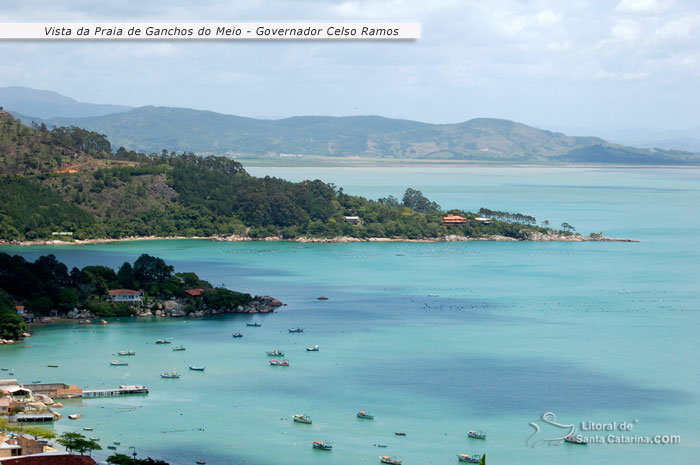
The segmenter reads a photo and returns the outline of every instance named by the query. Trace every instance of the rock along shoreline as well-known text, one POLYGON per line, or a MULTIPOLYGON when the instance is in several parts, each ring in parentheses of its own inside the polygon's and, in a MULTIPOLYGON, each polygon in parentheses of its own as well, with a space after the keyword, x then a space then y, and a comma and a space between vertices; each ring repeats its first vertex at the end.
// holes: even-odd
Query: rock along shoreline
POLYGON ((520 239, 497 235, 482 237, 471 237, 456 235, 448 235, 435 238, 414 239, 402 238, 385 238, 379 237, 359 238, 344 236, 329 238, 302 237, 291 239, 286 239, 279 236, 273 236, 261 238, 254 238, 239 235, 223 236, 133 236, 111 239, 107 238, 66 241, 60 240, 12 241, 0 241, 0 245, 34 246, 39 245, 81 245, 102 244, 133 241, 162 240, 207 240, 221 242, 248 242, 255 241, 262 242, 279 241, 303 243, 341 243, 364 242, 395 242, 418 243, 457 242, 482 241, 499 242, 639 242, 638 240, 626 238, 591 237, 574 234, 569 235, 557 233, 546 234, 540 233, 529 233, 525 239, 520 239))

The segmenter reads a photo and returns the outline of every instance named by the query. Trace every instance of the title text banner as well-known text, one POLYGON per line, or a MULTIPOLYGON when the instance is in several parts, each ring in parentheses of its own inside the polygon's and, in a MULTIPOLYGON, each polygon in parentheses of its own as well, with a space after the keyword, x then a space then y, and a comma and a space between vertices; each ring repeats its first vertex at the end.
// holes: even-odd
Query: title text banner
POLYGON ((182 23, 178 22, 140 23, 108 22, 94 23, 33 22, 31 23, 0 23, 0 40, 184 40, 411 40, 420 38, 421 24, 417 22, 370 22, 272 23, 264 22, 258 23, 247 22, 241 23, 230 22, 222 23, 182 23))

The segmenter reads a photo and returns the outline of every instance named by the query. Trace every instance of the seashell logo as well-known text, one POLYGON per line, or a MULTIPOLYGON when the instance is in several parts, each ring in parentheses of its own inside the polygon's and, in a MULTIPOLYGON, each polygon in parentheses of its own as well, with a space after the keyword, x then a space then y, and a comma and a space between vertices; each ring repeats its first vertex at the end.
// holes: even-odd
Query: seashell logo
POLYGON ((552 445, 557 445, 562 444, 567 436, 574 436, 576 432, 576 428, 573 424, 567 425, 556 422, 556 415, 551 412, 544 412, 539 420, 528 423, 535 431, 530 435, 526 441, 526 445, 533 448, 543 444, 552 445))

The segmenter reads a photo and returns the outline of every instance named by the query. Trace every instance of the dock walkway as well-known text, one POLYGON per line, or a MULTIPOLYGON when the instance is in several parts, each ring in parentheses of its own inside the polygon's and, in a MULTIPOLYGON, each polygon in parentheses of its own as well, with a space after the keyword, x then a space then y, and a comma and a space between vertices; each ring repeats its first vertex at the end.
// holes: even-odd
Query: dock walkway
POLYGON ((89 390, 82 390, 82 398, 97 397, 105 397, 122 395, 139 394, 148 394, 149 390, 145 386, 139 385, 122 385, 118 388, 111 389, 89 390))

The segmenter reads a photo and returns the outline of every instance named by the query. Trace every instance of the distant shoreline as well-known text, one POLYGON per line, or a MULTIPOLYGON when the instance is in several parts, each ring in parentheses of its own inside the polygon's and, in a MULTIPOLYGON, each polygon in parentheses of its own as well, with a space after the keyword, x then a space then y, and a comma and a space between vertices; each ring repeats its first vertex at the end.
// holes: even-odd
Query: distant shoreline
POLYGON ((700 169, 700 165, 662 164, 635 164, 613 163, 582 163, 564 162, 560 163, 542 162, 504 162, 476 160, 389 158, 353 157, 336 158, 332 157, 306 156, 295 159, 263 158, 240 156, 233 158, 247 168, 368 168, 375 167, 379 168, 438 167, 451 168, 455 167, 472 168, 523 168, 527 169, 536 168, 569 169, 619 169, 623 168, 638 169, 700 169))
POLYGON ((331 238, 315 238, 303 237, 292 239, 286 239, 276 236, 261 238, 253 238, 246 236, 233 235, 229 236, 170 236, 166 237, 152 236, 138 236, 110 239, 103 238, 67 241, 49 239, 32 241, 0 241, 0 245, 34 246, 53 245, 86 245, 141 241, 160 240, 207 240, 215 242, 274 242, 319 243, 387 242, 422 243, 457 242, 583 242, 639 242, 638 240, 627 238, 613 238, 603 237, 593 238, 580 235, 567 235, 555 233, 546 235, 537 233, 526 239, 519 239, 496 235, 484 237, 470 237, 455 235, 449 235, 436 238, 417 239, 399 238, 383 238, 379 237, 363 238, 357 238, 344 236, 331 238))

